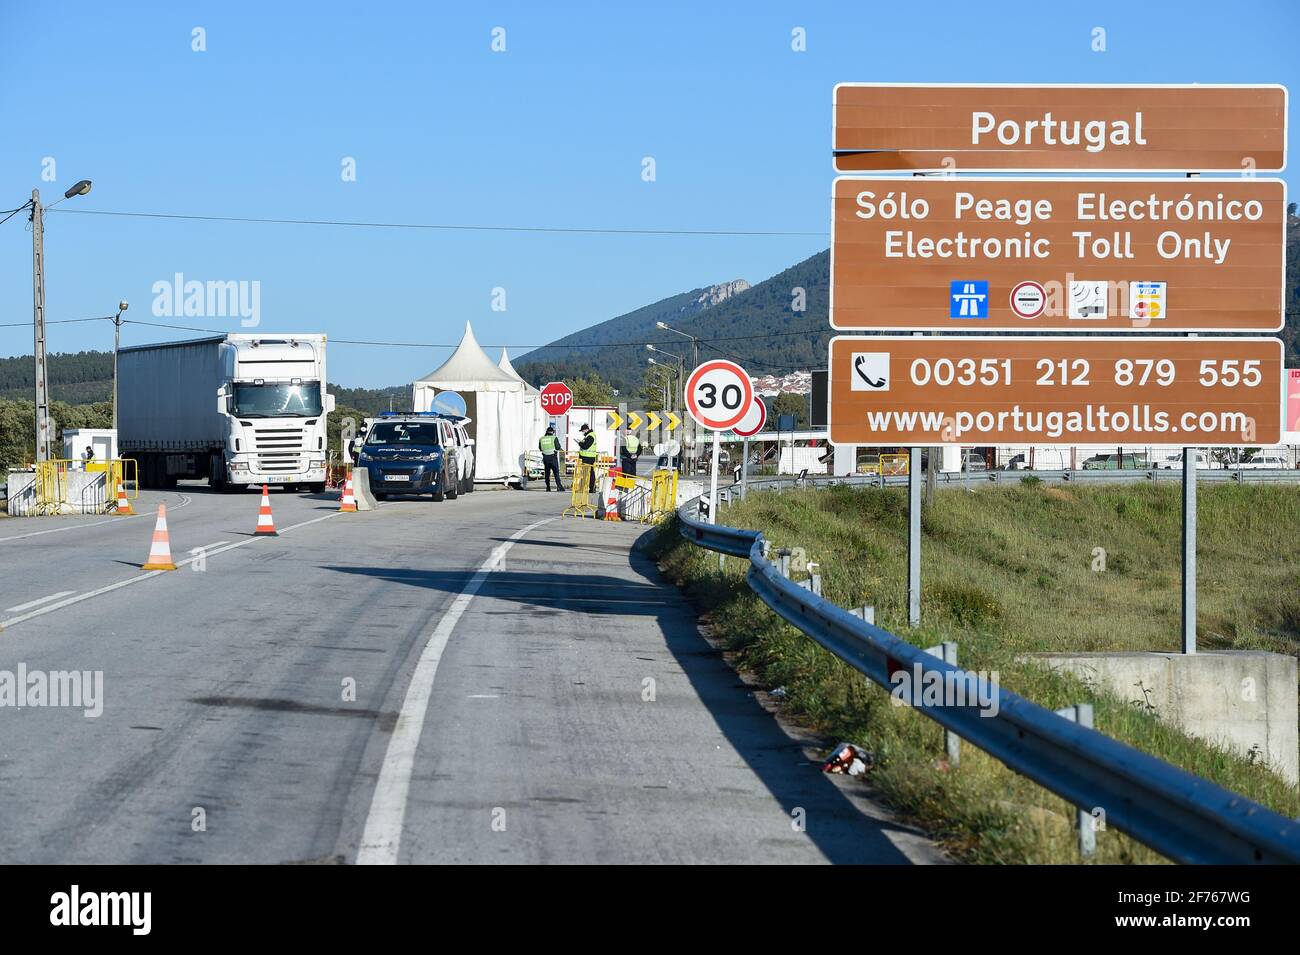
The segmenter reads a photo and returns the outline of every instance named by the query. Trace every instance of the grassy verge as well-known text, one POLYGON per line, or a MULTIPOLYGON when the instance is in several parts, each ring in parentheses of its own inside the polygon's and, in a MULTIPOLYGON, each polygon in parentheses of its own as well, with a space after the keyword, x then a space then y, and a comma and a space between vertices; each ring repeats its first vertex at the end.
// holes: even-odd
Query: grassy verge
MULTIPOLYGON (((1300 791, 1264 767, 1186 736, 1146 711, 1014 658, 1030 651, 1177 650, 1179 627, 1180 490, 1176 485, 1069 488, 1021 484, 939 493, 923 513, 923 627, 906 629, 906 490, 844 487, 753 496, 723 512, 724 524, 762 530, 774 546, 801 547, 821 568, 824 596, 842 606, 874 605, 879 624, 923 647, 956 639, 964 668, 999 672, 1000 684, 1050 709, 1091 700, 1099 730, 1293 817, 1300 815, 1300 791), (1104 551, 1105 571, 1093 570, 1104 551)), ((786 687, 786 709, 836 739, 853 740, 877 754, 871 779, 887 803, 934 834, 962 861, 978 863, 1079 862, 1071 825, 1072 807, 968 745, 958 770, 943 764, 941 729, 915 712, 890 705, 889 696, 771 613, 743 582, 743 561, 731 559, 720 572, 717 556, 683 542, 671 521, 656 539, 657 555, 667 573, 695 597, 713 631, 771 686, 786 687)), ((1262 649, 1294 654, 1300 646, 1300 534, 1300 488, 1217 485, 1199 491, 1200 646, 1204 649, 1262 649)), ((1114 830, 1099 834, 1096 862, 1157 863, 1161 857, 1114 830)))

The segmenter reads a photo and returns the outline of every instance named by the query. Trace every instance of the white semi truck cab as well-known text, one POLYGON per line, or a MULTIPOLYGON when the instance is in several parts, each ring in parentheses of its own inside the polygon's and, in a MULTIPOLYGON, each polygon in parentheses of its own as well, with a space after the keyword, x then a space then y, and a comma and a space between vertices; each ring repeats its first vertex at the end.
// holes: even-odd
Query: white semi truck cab
POLYGON ((326 391, 325 335, 315 334, 226 334, 213 338, 122 349, 119 356, 120 444, 123 456, 136 458, 144 487, 172 487, 178 478, 207 478, 213 487, 271 484, 300 486, 322 491, 326 481, 326 420, 335 403, 326 391))
POLYGON ((232 336, 225 357, 229 375, 217 393, 218 411, 225 416, 228 432, 224 450, 225 479, 229 484, 302 483, 323 489, 326 479, 326 415, 333 410, 333 396, 325 392, 325 336, 261 337, 232 336))

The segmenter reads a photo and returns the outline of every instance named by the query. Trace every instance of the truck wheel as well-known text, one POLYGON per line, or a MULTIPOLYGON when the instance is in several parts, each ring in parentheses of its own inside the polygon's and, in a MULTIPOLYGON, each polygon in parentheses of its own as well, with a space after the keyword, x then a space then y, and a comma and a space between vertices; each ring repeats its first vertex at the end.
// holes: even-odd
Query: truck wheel
POLYGON ((210 455, 209 462, 208 484, 210 488, 218 492, 225 492, 228 488, 228 484, 223 455, 210 455))
POLYGON ((377 501, 386 501, 388 497, 388 494, 383 492, 374 492, 373 496, 374 496, 377 501))
POLYGON ((324 482, 315 482, 305 486, 308 492, 314 494, 320 494, 324 493, 326 486, 324 482))

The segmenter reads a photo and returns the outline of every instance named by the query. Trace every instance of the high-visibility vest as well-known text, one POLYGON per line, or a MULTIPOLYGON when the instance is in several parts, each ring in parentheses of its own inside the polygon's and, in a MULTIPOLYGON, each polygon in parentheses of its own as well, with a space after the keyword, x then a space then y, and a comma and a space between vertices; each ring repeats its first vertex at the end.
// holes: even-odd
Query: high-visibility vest
POLYGON ((539 449, 545 454, 555 454, 559 448, 559 444, 557 438, 553 435, 543 435, 539 442, 539 449))
POLYGON ((598 450, 596 447, 596 439, 594 433, 588 432, 579 447, 578 455, 583 460, 589 463, 595 462, 598 456, 598 450))
POLYGON ((629 455, 636 455, 640 449, 640 440, 634 435, 629 434, 625 438, 625 449, 629 455))

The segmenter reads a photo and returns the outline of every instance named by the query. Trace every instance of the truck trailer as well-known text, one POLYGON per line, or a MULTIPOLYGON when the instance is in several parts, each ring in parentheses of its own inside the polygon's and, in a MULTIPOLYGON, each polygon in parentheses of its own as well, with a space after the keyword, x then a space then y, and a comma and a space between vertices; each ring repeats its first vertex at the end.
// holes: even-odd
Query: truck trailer
POLYGON ((326 392, 325 334, 233 334, 200 339, 121 348, 118 357, 119 454, 136 460, 141 486, 152 488, 174 487, 178 478, 205 479, 217 489, 269 484, 323 491, 326 480, 326 416, 334 409, 334 397, 326 392))

